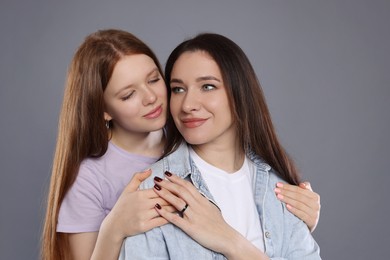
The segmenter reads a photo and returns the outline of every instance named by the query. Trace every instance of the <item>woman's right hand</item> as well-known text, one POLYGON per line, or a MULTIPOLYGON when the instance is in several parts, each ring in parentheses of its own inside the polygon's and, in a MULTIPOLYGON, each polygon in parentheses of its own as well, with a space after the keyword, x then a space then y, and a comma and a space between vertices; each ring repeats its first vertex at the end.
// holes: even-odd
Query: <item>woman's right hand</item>
POLYGON ((309 182, 305 182, 301 183, 297 186, 279 182, 275 190, 278 199, 282 201, 286 204, 287 209, 295 215, 306 223, 312 233, 314 231, 319 221, 320 215, 321 204, 320 203, 320 195, 312 190, 311 186, 309 182))
POLYGON ((121 239, 130 236, 145 232, 153 228, 166 224, 167 222, 164 218, 160 217, 159 214, 155 211, 154 206, 158 203, 168 210, 172 211, 172 209, 167 202, 157 195, 153 189, 139 190, 139 185, 152 174, 150 169, 146 171, 135 174, 120 196, 114 207, 105 219, 103 225, 109 224, 111 226, 111 230, 121 239))
POLYGON ((152 174, 150 169, 146 171, 135 174, 120 196, 114 207, 104 220, 101 225, 94 250, 91 259, 118 259, 120 248, 124 238, 148 231, 153 228, 166 224, 167 220, 160 216, 155 209, 156 204, 160 205, 169 212, 176 210, 163 199, 157 195, 153 189, 139 190, 139 185, 152 174))

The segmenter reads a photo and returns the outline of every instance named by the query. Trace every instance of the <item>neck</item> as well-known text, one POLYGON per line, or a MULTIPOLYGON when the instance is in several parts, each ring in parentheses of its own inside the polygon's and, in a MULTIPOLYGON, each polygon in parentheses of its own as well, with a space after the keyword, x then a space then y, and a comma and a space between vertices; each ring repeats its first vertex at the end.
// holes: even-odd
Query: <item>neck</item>
POLYGON ((162 154, 165 142, 164 134, 162 130, 158 130, 153 132, 143 133, 134 133, 130 134, 128 133, 124 134, 114 131, 112 133, 111 142, 130 153, 136 154, 153 157, 160 157, 162 154))
POLYGON ((242 166, 244 162, 245 154, 243 149, 237 144, 222 144, 218 145, 212 144, 206 145, 193 145, 192 147, 195 152, 204 160, 208 163, 216 167, 229 173, 233 173, 239 170, 242 166))

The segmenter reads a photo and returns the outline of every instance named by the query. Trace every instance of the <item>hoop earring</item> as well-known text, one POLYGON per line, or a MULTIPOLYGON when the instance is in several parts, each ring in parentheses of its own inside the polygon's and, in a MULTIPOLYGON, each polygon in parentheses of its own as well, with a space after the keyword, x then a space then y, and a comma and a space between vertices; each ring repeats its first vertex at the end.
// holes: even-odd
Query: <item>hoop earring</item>
POLYGON ((105 120, 105 125, 107 129, 110 129, 110 121, 109 120, 105 120))

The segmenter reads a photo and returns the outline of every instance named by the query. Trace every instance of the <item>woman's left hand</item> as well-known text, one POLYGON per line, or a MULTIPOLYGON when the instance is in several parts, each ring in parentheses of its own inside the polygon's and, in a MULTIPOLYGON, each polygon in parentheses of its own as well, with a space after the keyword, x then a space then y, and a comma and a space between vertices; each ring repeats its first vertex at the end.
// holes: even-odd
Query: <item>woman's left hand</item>
POLYGON ((181 229, 199 243, 206 247, 218 252, 223 252, 221 240, 223 241, 228 240, 231 228, 224 220, 220 211, 216 206, 203 196, 199 192, 191 183, 180 178, 173 174, 166 172, 165 175, 168 180, 163 180, 158 177, 154 178, 155 184, 154 188, 157 194, 176 208, 179 212, 172 213, 160 208, 157 204, 156 209, 161 216, 181 229))
POLYGON ((168 180, 163 180, 158 177, 154 178, 155 184, 154 188, 156 193, 163 199, 175 207, 179 212, 172 213, 163 208, 158 205, 155 207, 158 213, 165 219, 178 227, 200 244, 209 249, 222 254, 229 260, 256 259, 262 260, 269 258, 236 230, 226 223, 219 209, 205 197, 189 182, 184 180, 179 177, 168 172, 165 173, 168 180))
POLYGON ((199 192, 190 182, 184 180, 173 174, 166 172, 165 174, 168 180, 163 180, 156 176, 154 180, 156 185, 154 187, 156 193, 172 205, 179 211, 172 213, 156 205, 156 209, 161 216, 181 229, 200 244, 214 251, 224 254, 228 254, 226 251, 232 238, 238 233, 225 222, 219 209, 199 192))

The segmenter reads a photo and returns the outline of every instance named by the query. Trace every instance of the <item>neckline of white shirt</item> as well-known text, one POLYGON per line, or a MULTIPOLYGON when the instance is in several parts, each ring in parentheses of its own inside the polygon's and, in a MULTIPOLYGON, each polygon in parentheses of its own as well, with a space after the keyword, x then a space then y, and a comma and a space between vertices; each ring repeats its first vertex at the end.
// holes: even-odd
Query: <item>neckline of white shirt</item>
POLYGON ((225 180, 234 181, 239 179, 246 175, 249 171, 249 164, 247 157, 245 157, 243 164, 239 170, 235 172, 231 173, 225 171, 208 163, 208 162, 203 159, 190 147, 189 150, 190 155, 196 166, 200 169, 211 169, 211 172, 203 173, 206 174, 212 175, 215 177, 220 178, 225 180))

